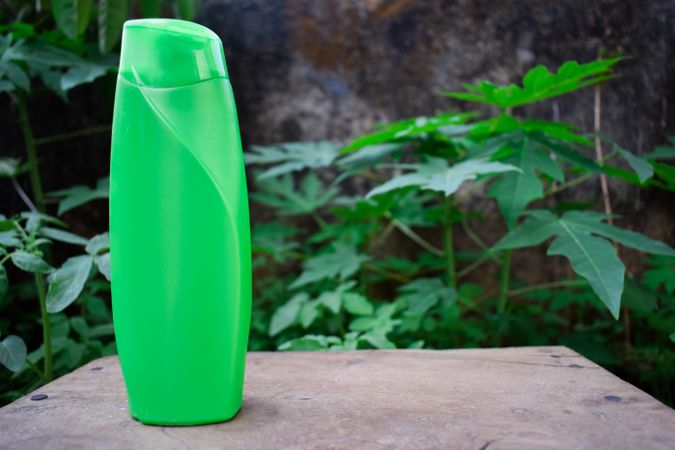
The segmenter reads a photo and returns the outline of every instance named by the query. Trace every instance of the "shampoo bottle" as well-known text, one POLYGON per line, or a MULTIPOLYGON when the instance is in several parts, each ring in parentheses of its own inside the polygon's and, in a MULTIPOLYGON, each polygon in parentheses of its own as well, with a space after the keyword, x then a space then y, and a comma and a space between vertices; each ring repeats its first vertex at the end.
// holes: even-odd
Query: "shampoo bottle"
POLYGON ((192 425, 226 421, 236 414, 242 403, 244 369, 251 310, 251 265, 248 202, 241 144, 233 93, 227 73, 221 41, 216 34, 199 24, 169 19, 128 20, 124 26, 113 119, 110 198, 110 226, 113 315, 117 346, 128 395, 130 415, 146 424, 192 425))

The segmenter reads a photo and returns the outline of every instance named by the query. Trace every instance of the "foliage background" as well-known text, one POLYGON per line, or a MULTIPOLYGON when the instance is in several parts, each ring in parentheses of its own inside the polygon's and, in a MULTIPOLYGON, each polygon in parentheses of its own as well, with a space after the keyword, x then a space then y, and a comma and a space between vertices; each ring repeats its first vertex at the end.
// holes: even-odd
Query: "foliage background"
MULTIPOLYGON (((666 141, 666 135, 675 134, 675 85, 671 82, 675 68, 675 28, 675 1, 607 1, 579 2, 568 0, 552 3, 543 1, 367 1, 361 2, 245 0, 203 2, 196 20, 215 30, 223 40, 239 110, 245 146, 320 139, 344 141, 371 130, 376 123, 468 107, 437 94, 441 91, 483 79, 504 83, 514 81, 535 63, 555 67, 568 59, 587 61, 596 58, 600 49, 632 56, 620 69, 622 77, 603 87, 603 132, 639 155, 666 141)), ((72 90, 68 104, 45 90, 30 96, 29 105, 37 137, 110 124, 114 77, 110 75, 72 90)), ((106 131, 47 145, 40 152, 46 192, 81 184, 92 186, 109 171, 109 135, 106 131)), ((642 190, 620 183, 611 183, 614 211, 624 216, 620 224, 671 244, 675 241, 672 195, 656 190, 642 190)), ((571 122, 589 131, 593 122, 593 91, 585 90, 560 100, 525 108, 524 115, 571 122)), ((514 258, 514 274, 530 284, 567 276, 568 268, 562 260, 552 262, 541 249, 518 253, 514 258)), ((88 238, 107 229, 107 203, 99 200, 67 213, 63 217, 73 231, 88 238)), ((23 157, 22 136, 13 121, 16 112, 5 95, 0 98, 0 148, 3 156, 23 157)), ((493 243, 505 230, 493 202, 477 196, 464 199, 489 218, 480 230, 482 239, 493 243)), ((9 215, 24 209, 10 184, 0 183, 1 212, 9 215)), ((568 201, 601 197, 596 178, 566 193, 568 201)), ((623 254, 629 272, 641 273, 645 261, 642 255, 628 251, 623 254)), ((273 213, 253 204, 253 224, 268 221, 273 213)), ((414 255, 416 248, 403 240, 391 244, 402 255, 414 255)), ((58 262, 74 254, 70 247, 55 247, 54 257, 58 262)), ((478 271, 474 283, 490 285, 494 273, 478 271)), ((356 182, 347 186, 351 193, 363 193, 368 189, 356 182)), ((468 238, 459 234, 457 244, 460 250, 472 246, 468 238)), ((320 175, 327 182, 337 173, 328 169, 320 175)), ((88 30, 87 40, 96 41, 96 30, 88 30)), ((260 349, 274 344, 261 339, 260 349)), ((301 222, 297 225, 311 229, 311 222, 301 222)), ((674 379, 667 372, 658 381, 674 379)), ((256 276, 269 274, 261 267, 256 276)))

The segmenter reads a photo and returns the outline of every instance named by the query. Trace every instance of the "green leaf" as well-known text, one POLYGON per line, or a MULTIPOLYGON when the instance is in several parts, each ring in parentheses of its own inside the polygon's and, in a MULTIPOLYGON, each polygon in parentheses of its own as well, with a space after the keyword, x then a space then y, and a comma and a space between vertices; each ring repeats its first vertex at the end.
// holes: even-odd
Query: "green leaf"
POLYGON ((345 280, 358 271, 362 263, 368 260, 368 256, 359 254, 354 246, 339 242, 335 242, 328 252, 319 255, 308 259, 303 262, 303 272, 289 287, 292 289, 324 279, 331 279, 337 277, 341 280, 345 280))
POLYGON ((258 202, 277 209, 280 215, 289 215, 310 214, 329 203, 336 195, 338 191, 335 187, 325 188, 315 173, 311 172, 302 179, 298 190, 295 189, 292 176, 288 174, 278 178, 268 178, 257 182, 258 192, 254 192, 249 196, 258 202))
POLYGON ((670 143, 670 146, 659 146, 655 147, 652 151, 644 155, 644 159, 652 160, 675 159, 675 136, 669 136, 668 139, 670 143))
POLYGON ((669 296, 675 293, 675 257, 661 256, 651 256, 648 261, 648 268, 643 275, 643 282, 654 291, 658 291, 662 287, 669 296))
POLYGON ((8 369, 13 372, 19 371, 24 365, 27 355, 27 348, 25 342, 18 336, 14 335, 10 335, 0 342, 0 362, 8 369))
POLYGON ((40 257, 34 254, 19 250, 11 253, 11 259, 15 266, 24 271, 35 273, 48 273, 54 269, 40 257))
POLYGON ((401 322, 400 319, 392 319, 393 315, 397 312, 401 303, 386 303, 388 304, 380 305, 374 315, 367 317, 359 317, 350 323, 350 329, 356 331, 366 331, 386 334, 390 332, 401 322))
POLYGON ((99 48, 102 53, 106 53, 110 51, 119 40, 121 36, 122 28, 127 16, 127 0, 101 0, 99 4, 98 18, 99 34, 99 48))
POLYGON ((17 248, 22 246, 22 241, 18 238, 18 234, 16 230, 10 230, 6 231, 0 232, 0 245, 6 247, 13 247, 17 248))
POLYGON ((56 191, 49 193, 49 197, 59 198, 61 199, 59 203, 58 214, 59 216, 70 210, 96 199, 107 199, 109 196, 109 178, 107 177, 99 180, 95 189, 92 189, 86 186, 78 185, 64 190, 56 191))
POLYGON ((176 0, 176 16, 181 19, 190 21, 194 19, 198 12, 201 1, 199 0, 176 0))
POLYGON ((603 301, 614 317, 618 319, 619 313, 621 296, 623 291, 625 269, 623 264, 616 255, 616 250, 610 242, 592 236, 561 221, 560 223, 564 231, 549 247, 547 254, 565 256, 570 262, 574 271, 581 276, 587 279, 598 296, 603 301))
POLYGON ((0 178, 11 178, 16 176, 18 171, 19 165, 19 160, 14 158, 8 158, 4 157, 0 159, 0 178))
MULTIPOLYGON (((406 141, 424 136, 434 132, 440 132, 445 127, 451 127, 463 124, 476 115, 473 113, 446 113, 429 117, 423 116, 407 119, 381 126, 376 132, 357 138, 341 150, 340 154, 346 154, 365 147, 391 142, 406 141)), ((462 128, 462 132, 468 131, 470 127, 462 128)))
POLYGON ((4 298, 7 293, 9 286, 9 281, 6 269, 4 265, 0 264, 0 301, 4 298))
POLYGON ((148 18, 152 18, 159 17, 161 12, 162 0, 141 0, 141 8, 142 16, 148 18))
POLYGON ((60 30, 70 38, 75 39, 86 30, 90 17, 92 6, 92 0, 52 0, 52 10, 56 22, 60 30))
POLYGON ((615 227, 602 222, 607 218, 607 215, 600 213, 576 211, 569 211, 562 216, 565 221, 574 223, 577 228, 588 231, 618 242, 625 246, 633 248, 644 252, 658 255, 675 256, 675 250, 664 243, 649 238, 639 233, 615 227))
POLYGON ((85 251, 89 254, 93 256, 99 255, 100 253, 109 251, 110 245, 110 241, 109 232, 104 233, 100 234, 93 237, 88 241, 85 247, 85 251))
POLYGON ((264 253, 272 256, 277 263, 283 263, 289 258, 289 254, 300 246, 297 241, 287 241, 287 239, 295 235, 298 230, 279 222, 272 222, 263 224, 256 223, 253 227, 252 234, 252 249, 253 253, 264 253))
POLYGON ((107 281, 111 282, 110 263, 110 252, 95 256, 95 263, 100 273, 105 277, 107 281))
POLYGON ((305 302, 302 306, 299 316, 301 326, 305 329, 312 325, 312 324, 319 315, 319 309, 320 303, 316 300, 315 300, 305 302))
POLYGON ((327 349, 331 344, 336 345, 341 344, 341 340, 334 336, 312 335, 305 335, 305 336, 285 342, 277 348, 281 351, 318 351, 327 349))
POLYGON ((82 291, 91 271, 93 259, 89 254, 69 258, 63 265, 49 276, 49 287, 47 297, 47 311, 50 313, 56 313, 61 311, 75 301, 82 291))
POLYGON ((88 339, 90 331, 89 327, 86 321, 83 317, 80 316, 70 317, 70 324, 73 330, 83 339, 88 339))
POLYGON ((273 146, 252 146, 250 151, 245 154, 246 163, 251 165, 260 164, 273 164, 274 166, 257 175, 258 180, 278 176, 308 168, 313 169, 330 166, 337 155, 338 150, 337 146, 327 141, 322 141, 318 142, 306 142, 284 143, 273 146))
POLYGON ((373 305, 368 301, 366 297, 356 293, 347 293, 343 295, 343 302, 345 310, 351 314, 355 315, 366 316, 373 314, 374 309, 373 305))
POLYGON ((292 297, 290 300, 280 307, 276 309, 271 319, 268 334, 273 337, 294 324, 295 324, 303 304, 309 300, 309 296, 306 292, 301 292, 292 297))
POLYGON ((408 306, 406 313, 409 315, 423 315, 441 301, 447 306, 453 305, 457 298, 457 292, 453 289, 444 285, 444 284, 439 278, 420 278, 403 285, 399 289, 400 295, 407 300, 408 306))
POLYGON ((620 302, 624 281, 624 266, 616 255, 616 251, 610 242, 598 236, 618 241, 622 244, 639 250, 666 255, 675 255, 675 250, 664 244, 634 232, 619 229, 602 222, 607 216, 603 214, 592 212, 570 211, 563 214, 560 218, 547 211, 532 211, 527 220, 510 231, 493 247, 493 251, 526 247, 539 244, 551 237, 557 236, 549 248, 548 254, 566 256, 576 273, 588 280, 595 292, 616 318, 618 317, 620 302))
POLYGON ((48 227, 41 227, 40 232, 42 235, 50 239, 62 242, 83 246, 87 244, 88 240, 82 237, 72 233, 62 230, 54 228, 48 227))
POLYGON ((628 163, 638 176, 641 183, 645 183, 648 179, 652 177, 654 173, 654 169, 651 163, 644 159, 639 157, 628 151, 622 148, 617 145, 614 146, 628 163))
MULTIPOLYGON (((361 148, 338 160, 337 165, 342 168, 347 168, 354 171, 371 166, 387 156, 401 152, 405 147, 405 145, 400 143, 385 143, 381 144, 374 144, 361 148)), ((349 172, 347 171, 340 177, 346 177, 349 172)))
POLYGON ((504 174, 492 184, 487 194, 497 200, 505 220, 508 225, 514 224, 518 217, 531 201, 544 197, 543 184, 539 177, 539 173, 548 175, 559 181, 564 181, 564 175, 558 163, 554 161, 548 153, 534 144, 532 140, 526 139, 519 147, 507 157, 500 160, 519 168, 519 172, 512 171, 504 174))
POLYGON ((383 333, 370 332, 363 335, 363 338, 374 347, 380 349, 391 350, 396 349, 396 345, 389 340, 383 333))
POLYGON ((582 88, 608 80, 612 77, 611 70, 622 58, 614 58, 595 61, 585 64, 579 64, 573 61, 566 62, 554 73, 550 72, 545 66, 539 65, 528 71, 522 80, 522 87, 512 84, 505 86, 499 86, 489 82, 483 81, 475 85, 464 85, 465 92, 446 92, 445 95, 461 100, 494 105, 503 109, 512 108, 566 94, 582 88))
POLYGON ((11 82, 16 86, 27 92, 30 91, 30 81, 28 76, 22 67, 16 64, 9 62, 5 62, 2 67, 2 69, 5 73, 11 82))
POLYGON ((110 70, 110 66, 106 64, 101 64, 89 62, 85 62, 69 69, 67 71, 60 79, 60 87, 62 91, 67 91, 81 84, 89 83, 106 74, 110 70))
POLYGON ((430 158, 429 162, 411 165, 416 172, 400 175, 370 191, 365 198, 368 198, 394 190, 410 186, 418 186, 423 189, 442 192, 447 196, 454 194, 463 182, 474 180, 480 175, 510 171, 518 171, 519 169, 511 165, 498 162, 491 162, 484 159, 469 159, 458 163, 453 166, 449 167, 446 160, 435 158, 430 158))
POLYGON ((335 290, 331 291, 326 291, 321 293, 317 300, 333 313, 338 314, 342 306, 344 293, 355 286, 355 281, 350 281, 345 283, 340 284, 335 290))

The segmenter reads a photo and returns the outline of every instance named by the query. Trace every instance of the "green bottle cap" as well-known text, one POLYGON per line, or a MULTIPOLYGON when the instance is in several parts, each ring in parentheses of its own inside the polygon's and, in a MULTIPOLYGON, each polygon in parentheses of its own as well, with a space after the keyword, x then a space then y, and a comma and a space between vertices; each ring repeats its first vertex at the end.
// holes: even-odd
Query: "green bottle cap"
POLYGON ((122 38, 119 74, 130 82, 149 87, 177 87, 215 78, 227 78, 226 64, 221 40, 214 32, 198 24, 186 21, 171 19, 142 19, 125 21, 122 38))

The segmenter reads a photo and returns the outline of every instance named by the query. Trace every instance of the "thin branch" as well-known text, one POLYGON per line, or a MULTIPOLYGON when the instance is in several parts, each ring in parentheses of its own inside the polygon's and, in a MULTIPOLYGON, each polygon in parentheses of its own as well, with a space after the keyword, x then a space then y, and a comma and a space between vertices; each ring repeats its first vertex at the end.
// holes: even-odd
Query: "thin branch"
POLYGON ((38 210, 24 190, 23 190, 14 177, 12 177, 11 182, 14 188, 19 196, 24 202, 29 209, 33 212, 38 212, 38 210))
POLYGON ((559 281, 551 282, 528 286, 523 288, 516 289, 508 291, 508 296, 517 296, 536 291, 545 289, 561 287, 581 287, 588 286, 588 282, 585 280, 561 280, 559 281))
POLYGON ((444 257, 445 253, 431 244, 399 220, 394 218, 388 211, 384 216, 392 221, 396 227, 400 231, 409 238, 422 247, 436 256, 440 257, 444 257))
POLYGON ((468 222, 464 216, 461 221, 461 225, 463 230, 472 241, 481 249, 486 252, 486 256, 491 259, 500 264, 499 258, 493 253, 492 253, 487 245, 471 228, 468 223, 468 222))
POLYGON ((501 261, 495 255, 488 251, 475 261, 466 267, 461 270, 457 272, 457 277, 459 278, 467 275, 488 260, 492 260, 497 263, 501 265, 501 261))
POLYGON ((81 137, 94 134, 107 132, 111 130, 112 126, 108 124, 109 125, 101 125, 88 128, 76 131, 63 133, 36 139, 35 142, 36 145, 42 145, 81 137))
POLYGON ((403 276, 369 264, 364 264, 364 268, 371 271, 400 282, 406 283, 411 282, 409 278, 403 276))
MULTIPOLYGON (((595 148, 597 161, 600 166, 604 165, 603 151, 602 147, 601 130, 601 89, 600 85, 596 85, 595 88, 594 111, 594 116, 595 148)), ((601 172, 600 179, 605 212, 608 216, 608 222, 611 226, 613 224, 612 215, 612 209, 608 185, 607 175, 601 172)))

